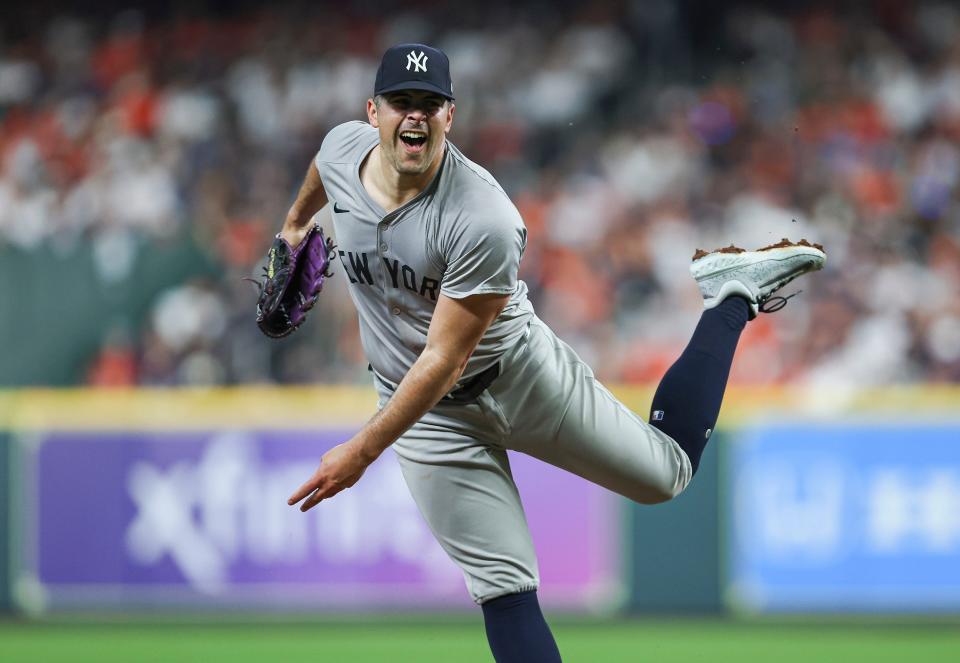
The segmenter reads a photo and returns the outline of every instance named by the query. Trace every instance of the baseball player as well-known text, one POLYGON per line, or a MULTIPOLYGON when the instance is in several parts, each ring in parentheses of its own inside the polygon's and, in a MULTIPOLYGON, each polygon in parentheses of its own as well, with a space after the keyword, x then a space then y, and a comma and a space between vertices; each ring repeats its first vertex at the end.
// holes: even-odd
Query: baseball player
POLYGON ((733 248, 697 253, 691 268, 705 300, 705 310, 687 348, 664 377, 654 397, 649 424, 627 408, 596 380, 590 368, 538 318, 516 273, 527 240, 523 219, 495 179, 446 140, 456 114, 448 60, 444 52, 423 44, 400 44, 387 50, 378 69, 373 96, 366 104, 367 122, 346 122, 327 133, 279 235, 294 248, 307 235, 313 215, 329 202, 338 244, 336 251, 358 312, 362 342, 380 399, 380 409, 354 437, 325 453, 317 472, 288 499, 305 511, 357 482, 369 464, 392 444, 411 493, 438 541, 463 571, 471 597, 482 607, 489 644, 497 663, 560 662, 559 652, 537 602, 539 568, 506 451, 510 449, 529 454, 646 505, 670 500, 689 484, 717 418, 728 374, 741 329, 765 307, 778 309, 786 300, 770 295, 794 278, 822 266, 826 256, 818 245, 786 242, 754 252, 733 248))

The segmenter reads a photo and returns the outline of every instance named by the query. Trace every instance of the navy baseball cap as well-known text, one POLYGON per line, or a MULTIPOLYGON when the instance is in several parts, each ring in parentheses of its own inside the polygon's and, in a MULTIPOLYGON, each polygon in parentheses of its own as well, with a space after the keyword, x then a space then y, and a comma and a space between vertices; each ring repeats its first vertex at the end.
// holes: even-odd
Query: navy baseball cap
POLYGON ((420 43, 407 43, 393 46, 385 52, 377 72, 374 91, 374 96, 405 89, 424 90, 437 93, 453 101, 452 83, 449 71, 449 61, 445 53, 438 49, 420 43))

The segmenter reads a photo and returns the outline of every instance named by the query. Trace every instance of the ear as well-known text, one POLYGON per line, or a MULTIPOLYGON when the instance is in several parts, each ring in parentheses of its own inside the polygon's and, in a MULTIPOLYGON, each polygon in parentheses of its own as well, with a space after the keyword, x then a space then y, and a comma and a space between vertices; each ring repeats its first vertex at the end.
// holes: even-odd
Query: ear
POLYGON ((374 127, 378 129, 379 125, 377 114, 377 108, 375 103, 373 99, 369 98, 367 101, 367 105, 366 109, 369 123, 374 127))
POLYGON ((449 133, 452 127, 453 118, 455 110, 455 105, 453 102, 449 102, 450 104, 448 111, 445 129, 444 128, 445 133, 449 133))

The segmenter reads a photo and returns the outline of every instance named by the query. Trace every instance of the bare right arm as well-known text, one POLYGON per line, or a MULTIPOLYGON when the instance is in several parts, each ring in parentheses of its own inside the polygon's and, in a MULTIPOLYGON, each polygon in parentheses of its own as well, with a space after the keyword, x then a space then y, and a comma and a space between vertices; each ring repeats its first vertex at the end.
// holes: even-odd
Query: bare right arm
POLYGON ((315 163, 311 162, 296 199, 287 214, 280 236, 292 246, 297 246, 306 234, 310 226, 310 221, 317 212, 327 204, 328 199, 315 163))

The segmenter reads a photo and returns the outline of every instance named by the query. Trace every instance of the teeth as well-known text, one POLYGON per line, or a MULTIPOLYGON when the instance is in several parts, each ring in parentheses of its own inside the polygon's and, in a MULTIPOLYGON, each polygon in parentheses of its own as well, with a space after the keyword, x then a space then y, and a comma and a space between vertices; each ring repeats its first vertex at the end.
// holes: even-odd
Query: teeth
POLYGON ((426 134, 425 133, 410 131, 403 131, 400 135, 407 138, 425 138, 426 134))

